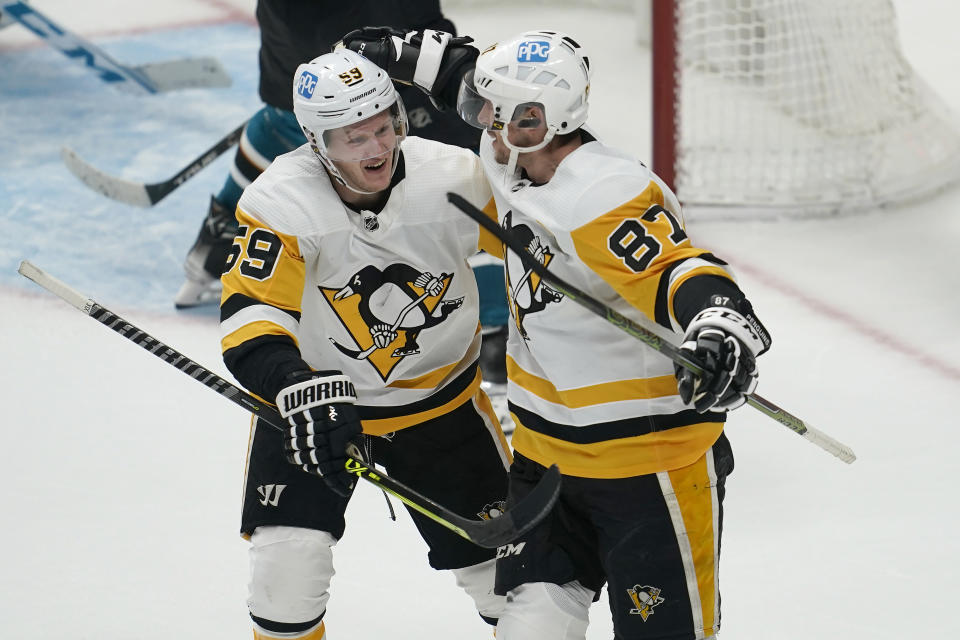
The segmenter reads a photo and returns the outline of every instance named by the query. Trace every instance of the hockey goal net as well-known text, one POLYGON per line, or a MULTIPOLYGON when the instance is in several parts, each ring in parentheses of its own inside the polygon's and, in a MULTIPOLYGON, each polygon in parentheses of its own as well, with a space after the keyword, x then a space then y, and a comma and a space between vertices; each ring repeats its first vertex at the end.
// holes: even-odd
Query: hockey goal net
POLYGON ((960 177, 960 127, 955 116, 912 69, 900 49, 895 12, 889 0, 653 0, 654 166, 675 188, 687 211, 697 213, 705 209, 729 215, 827 214, 868 209, 926 196, 960 177))
MULTIPOLYGON (((444 0, 443 6, 496 6, 505 32, 511 31, 506 8, 545 4, 615 10, 637 19, 637 34, 650 33, 652 69, 653 168, 675 188, 688 213, 698 217, 773 217, 785 215, 822 215, 870 209, 926 196, 960 178, 960 121, 920 78, 901 52, 895 11, 890 0, 592 0, 573 3, 568 0, 520 0, 515 6, 492 0, 444 0)), ((550 22, 548 13, 535 25, 539 28, 550 22)))

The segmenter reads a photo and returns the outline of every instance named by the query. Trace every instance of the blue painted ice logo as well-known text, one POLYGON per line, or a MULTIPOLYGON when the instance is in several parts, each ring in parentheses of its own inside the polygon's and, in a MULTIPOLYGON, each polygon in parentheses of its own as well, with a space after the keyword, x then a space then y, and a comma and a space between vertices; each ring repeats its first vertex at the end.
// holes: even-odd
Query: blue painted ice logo
POLYGON ((296 88, 298 93, 305 98, 311 98, 317 84, 318 80, 317 76, 305 70, 299 77, 296 88))
POLYGON ((517 58, 518 62, 547 62, 551 44, 547 41, 522 41, 518 47, 517 58))

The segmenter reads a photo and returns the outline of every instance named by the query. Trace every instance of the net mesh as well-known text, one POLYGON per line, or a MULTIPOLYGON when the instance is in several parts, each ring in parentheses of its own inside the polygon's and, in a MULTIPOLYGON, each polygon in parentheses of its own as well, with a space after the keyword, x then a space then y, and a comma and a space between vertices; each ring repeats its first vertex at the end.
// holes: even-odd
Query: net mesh
POLYGON ((441 6, 444 10, 451 8, 470 7, 468 8, 497 6, 501 7, 515 3, 524 6, 572 6, 605 9, 611 9, 621 11, 633 11, 639 3, 641 8, 652 0, 512 0, 441 0, 441 6))
MULTIPOLYGON (((657 128, 675 126, 677 139, 675 188, 688 213, 695 216, 708 212, 714 217, 810 216, 859 211, 927 196, 960 179, 960 116, 952 112, 918 75, 901 52, 894 9, 890 0, 519 0, 514 6, 571 6, 631 12, 641 41, 648 42, 650 3, 673 2, 677 9, 677 123, 656 123, 657 128)), ((444 8, 512 5, 505 0, 442 0, 444 8)), ((671 64, 653 51, 654 64, 671 64)))
POLYGON ((892 4, 884 0, 678 0, 678 134, 676 191, 689 212, 705 207, 732 215, 826 214, 866 209, 927 195, 960 178, 960 122, 917 75, 901 53, 892 4))

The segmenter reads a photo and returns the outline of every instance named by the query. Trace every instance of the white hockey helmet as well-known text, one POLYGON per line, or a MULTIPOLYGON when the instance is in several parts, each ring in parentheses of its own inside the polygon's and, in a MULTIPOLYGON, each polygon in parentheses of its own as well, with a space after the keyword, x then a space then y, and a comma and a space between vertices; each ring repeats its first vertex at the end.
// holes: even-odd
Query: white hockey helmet
POLYGON ((313 150, 334 178, 352 190, 361 193, 369 193, 358 186, 348 183, 335 165, 335 161, 356 162, 379 156, 392 151, 392 169, 395 171, 401 143, 408 133, 408 123, 403 103, 387 73, 364 57, 348 49, 342 49, 332 53, 325 54, 299 66, 294 76, 293 95, 294 114, 313 150), (332 132, 364 121, 388 109, 392 125, 390 141, 392 149, 384 150, 383 145, 356 144, 350 149, 330 147, 332 132))
POLYGON ((533 151, 546 145, 554 135, 572 132, 584 124, 587 118, 590 75, 589 60, 580 45, 566 34, 553 31, 527 31, 501 44, 495 44, 481 53, 472 72, 467 72, 461 84, 457 110, 465 121, 479 128, 501 130, 512 124, 521 128, 539 126, 540 122, 518 119, 528 106, 542 107, 546 120, 547 132, 543 141, 532 147, 515 148, 503 137, 506 146, 519 152, 533 151), (487 110, 481 123, 480 116, 486 105, 487 110))

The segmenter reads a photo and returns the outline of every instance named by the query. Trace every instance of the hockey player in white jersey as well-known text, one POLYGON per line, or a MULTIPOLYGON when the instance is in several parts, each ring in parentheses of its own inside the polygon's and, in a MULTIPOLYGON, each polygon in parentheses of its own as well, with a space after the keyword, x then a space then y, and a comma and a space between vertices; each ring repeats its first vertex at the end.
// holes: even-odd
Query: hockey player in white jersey
MULTIPOLYGON (((232 374, 251 392, 275 403, 291 426, 284 435, 254 419, 246 472, 242 532, 251 540, 249 609, 256 639, 322 640, 332 567, 332 549, 344 532, 344 512, 354 486, 344 467, 347 444, 359 441, 368 459, 383 465, 391 476, 457 512, 487 519, 504 507, 510 452, 481 383, 477 362, 481 342, 477 285, 467 260, 490 240, 446 202, 445 192, 455 189, 482 208, 492 197, 475 154, 466 149, 409 137, 403 105, 386 73, 351 50, 320 56, 296 70, 293 109, 309 143, 278 158, 244 191, 237 208, 238 231, 222 279, 221 325, 223 357, 232 374)), ((494 551, 477 547, 415 511, 410 514, 429 548, 429 562, 433 568, 451 570, 485 620, 494 625, 505 598, 493 594, 494 551)), ((421 621, 407 636, 429 635, 421 621)))
POLYGON ((480 154, 503 229, 523 241, 530 253, 557 276, 629 318, 680 340, 683 353, 702 365, 703 376, 695 376, 551 288, 509 253, 505 255, 507 291, 513 317, 507 348, 509 408, 516 422, 508 504, 525 496, 547 466, 556 462, 564 476, 561 497, 551 516, 524 538, 498 551, 497 592, 508 596, 497 630, 497 640, 583 640, 590 606, 606 583, 617 639, 689 640, 715 637, 721 622, 717 575, 725 482, 734 458, 723 429, 727 411, 743 404, 757 383, 756 357, 768 349, 771 340, 722 260, 690 243, 676 197, 664 182, 636 159, 596 140, 586 129, 591 62, 574 38, 552 31, 527 32, 485 49, 473 63, 457 44, 441 48, 433 34, 404 34, 372 27, 344 36, 344 45, 383 63, 393 77, 428 88, 435 100, 458 109, 463 118, 483 130, 480 154))

